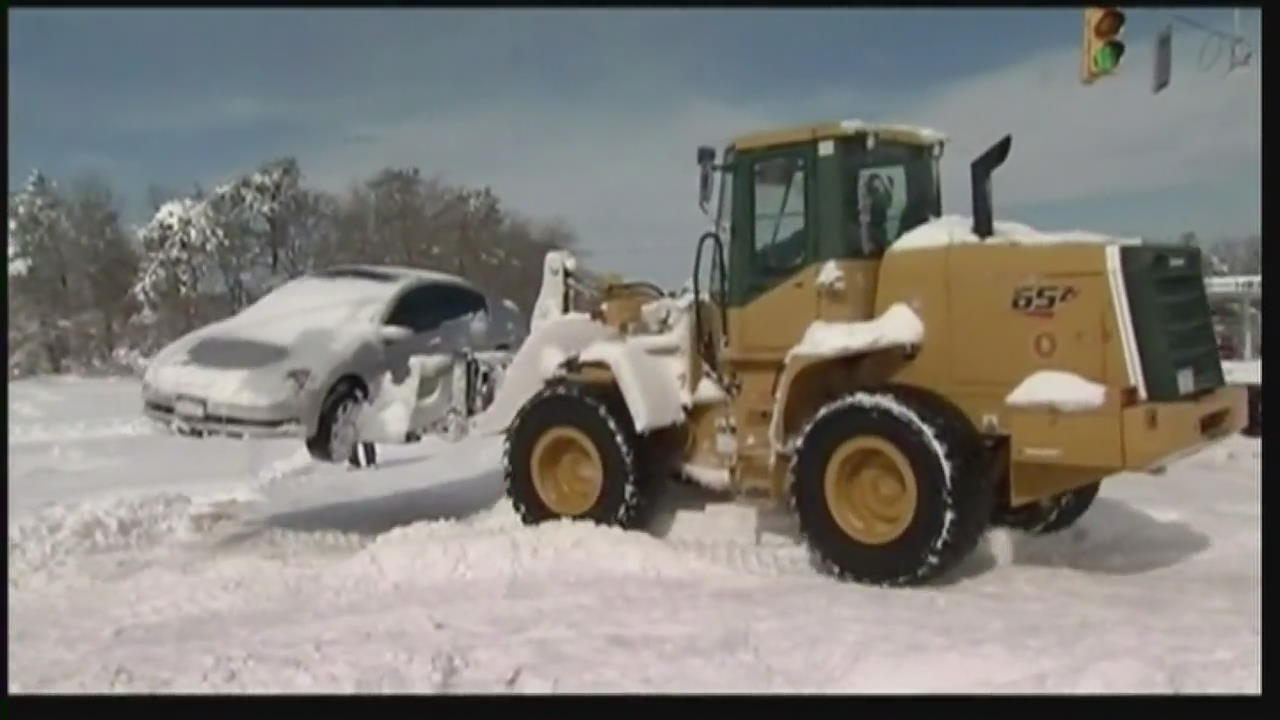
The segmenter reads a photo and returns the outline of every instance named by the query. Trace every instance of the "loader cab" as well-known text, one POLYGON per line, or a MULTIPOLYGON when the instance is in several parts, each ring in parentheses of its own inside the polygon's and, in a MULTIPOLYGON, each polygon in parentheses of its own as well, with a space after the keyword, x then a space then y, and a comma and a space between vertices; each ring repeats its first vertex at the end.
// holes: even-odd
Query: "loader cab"
POLYGON ((812 319, 851 320, 867 316, 874 301, 875 273, 879 259, 897 238, 941 212, 939 165, 944 138, 923 128, 843 122, 754 134, 738 138, 726 150, 720 167, 719 200, 715 213, 716 228, 725 242, 727 277, 725 297, 719 299, 729 310, 729 342, 743 353, 772 353, 788 348, 812 319), (843 290, 828 292, 814 285, 822 265, 834 259, 849 282, 843 290))

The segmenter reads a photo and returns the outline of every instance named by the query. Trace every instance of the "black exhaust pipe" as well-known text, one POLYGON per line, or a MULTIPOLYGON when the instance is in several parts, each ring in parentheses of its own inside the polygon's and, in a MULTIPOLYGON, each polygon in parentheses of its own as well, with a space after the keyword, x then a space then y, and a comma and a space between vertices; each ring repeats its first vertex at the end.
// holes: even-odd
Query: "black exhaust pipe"
POLYGON ((1011 135, 1007 135, 999 141, 972 162, 971 167, 971 180, 973 215, 973 232, 980 239, 989 238, 993 233, 993 219, 990 177, 994 170, 1006 161, 1011 145, 1011 135))

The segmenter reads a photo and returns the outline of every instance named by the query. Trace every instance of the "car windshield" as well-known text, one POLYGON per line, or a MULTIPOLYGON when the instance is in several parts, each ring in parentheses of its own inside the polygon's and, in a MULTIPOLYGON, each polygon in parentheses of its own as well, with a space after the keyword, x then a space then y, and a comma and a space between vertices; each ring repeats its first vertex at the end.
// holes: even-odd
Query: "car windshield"
POLYGON ((396 279, 394 275, 386 272, 373 269, 356 267, 336 267, 311 273, 308 277, 333 279, 344 278, 360 279, 381 282, 392 282, 396 279))
POLYGON ((936 160, 930 147, 898 143, 880 142, 868 149, 861 140, 847 144, 844 158, 846 243, 851 254, 872 257, 877 256, 902 235, 940 213, 940 201, 936 160))
POLYGON ((275 289, 245 309, 241 314, 251 316, 294 312, 309 308, 349 305, 356 311, 372 302, 381 302, 390 296, 396 286, 389 282, 345 276, 328 278, 311 275, 295 279, 275 289))

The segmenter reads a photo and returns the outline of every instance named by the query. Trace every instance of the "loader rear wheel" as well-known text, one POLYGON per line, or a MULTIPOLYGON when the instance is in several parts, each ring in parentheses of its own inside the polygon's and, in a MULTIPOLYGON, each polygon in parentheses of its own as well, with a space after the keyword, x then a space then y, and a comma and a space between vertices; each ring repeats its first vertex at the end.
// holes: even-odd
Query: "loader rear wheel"
POLYGON ((1071 527, 1086 513, 1099 493, 1101 480, 1060 494, 1044 500, 1027 504, 1016 508, 1009 508, 1005 502, 996 511, 993 524, 1037 535, 1051 534, 1071 527))
POLYGON ((937 407, 927 395, 888 389, 853 393, 823 407, 802 434, 794 459, 792 491, 802 533, 821 567, 840 578, 868 584, 898 586, 922 584, 944 574, 973 550, 986 528, 993 499, 993 479, 971 429, 959 425, 955 415, 937 407))
POLYGON ((628 414, 602 392, 567 382, 549 386, 530 399, 517 415, 507 435, 504 464, 507 493, 523 522, 530 525, 558 518, 571 518, 630 528, 642 525, 651 500, 652 484, 641 447, 628 414))

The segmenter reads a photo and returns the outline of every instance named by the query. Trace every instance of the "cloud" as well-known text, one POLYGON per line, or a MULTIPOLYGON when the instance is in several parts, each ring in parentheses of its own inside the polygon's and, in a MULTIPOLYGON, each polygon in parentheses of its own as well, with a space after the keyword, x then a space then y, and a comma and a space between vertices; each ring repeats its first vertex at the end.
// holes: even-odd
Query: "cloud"
POLYGON ((968 162, 1007 132, 1013 134, 1013 151, 993 182, 999 205, 1013 207, 1071 200, 1079 201, 1239 179, 1260 172, 1260 75, 1256 68, 1226 76, 1198 71, 1189 47, 1174 48, 1183 60, 1175 63, 1171 85, 1157 96, 1151 93, 1151 46, 1131 47, 1121 74, 1086 87, 1079 82, 1075 50, 1046 52, 1009 68, 955 83, 939 95, 922 102, 910 113, 946 129, 953 141, 944 162, 944 195, 956 200, 968 198, 968 162))
POLYGON ((1013 153, 994 179, 997 210, 1013 211, 1043 203, 1079 202, 1256 177, 1260 169, 1260 84, 1257 69, 1225 77, 1196 70, 1193 62, 1176 62, 1171 86, 1159 95, 1151 95, 1147 47, 1133 47, 1121 75, 1085 88, 1079 83, 1074 49, 1043 52, 1009 67, 958 81, 925 98, 869 96, 848 88, 820 88, 808 100, 785 105, 734 103, 686 93, 673 93, 667 102, 627 108, 604 97, 592 105, 557 103, 555 97, 470 105, 392 123, 363 125, 349 130, 365 142, 309 148, 299 156, 310 180, 337 189, 386 165, 413 165, 455 181, 491 184, 511 207, 538 216, 568 219, 601 266, 671 284, 682 282, 691 268, 694 243, 707 222, 696 207, 695 147, 706 142, 720 146, 737 133, 771 125, 852 116, 919 123, 942 129, 951 138, 944 162, 944 195, 949 212, 969 210, 968 163, 1006 132, 1014 134, 1013 153), (848 98, 857 98, 857 106, 886 108, 874 115, 849 106, 848 98))
MULTIPOLYGON (((929 125, 952 137, 942 165, 946 210, 968 211, 970 160, 1008 131, 1014 138, 1012 155, 993 180, 997 212, 1022 218, 1045 206, 1089 229, 1092 209, 1107 203, 1106 221, 1139 227, 1158 214, 1160 192, 1183 200, 1199 188, 1254 184, 1260 173, 1260 55, 1250 70, 1224 78, 1195 68, 1199 37, 1177 34, 1172 85, 1158 96, 1150 94, 1151 42, 1132 42, 1120 76, 1089 87, 1080 86, 1074 46, 1046 50, 1005 67, 946 82, 957 66, 983 61, 982 53, 950 63, 944 50, 917 48, 913 64, 872 66, 849 54, 849 72, 796 76, 788 62, 803 66, 803 53, 765 53, 746 14, 702 18, 722 33, 705 41, 683 11, 627 15, 624 23, 606 22, 612 15, 539 11, 498 21, 467 12, 403 15, 390 29, 383 15, 344 13, 344 22, 288 20, 308 26, 295 63, 271 65, 275 44, 248 42, 235 60, 186 69, 181 78, 146 82, 134 71, 148 66, 150 53, 132 53, 124 84, 83 83, 85 77, 10 71, 14 86, 11 120, 26 137, 58 127, 58 147, 102 148, 139 134, 157 139, 146 148, 110 151, 136 166, 138 176, 195 175, 207 188, 267 157, 295 154, 309 182, 338 191, 386 166, 414 166, 459 182, 492 185, 510 207, 536 217, 561 217, 575 228, 596 265, 668 284, 680 284, 691 270, 694 242, 708 222, 696 207, 696 145, 724 143, 738 133, 775 125, 853 117, 929 125), (90 108, 103 143, 82 141, 90 108), (330 63, 335 47, 362 47, 361 53, 330 63), (650 51, 655 34, 670 40, 661 52, 650 51), (930 51, 939 56, 929 68, 919 62, 930 51), (886 90, 894 76, 916 79, 886 90), (739 48, 725 37, 752 37, 739 48)), ((169 41, 206 49, 239 32, 275 33, 278 16, 209 16, 210 28, 179 33, 169 41)), ((811 20, 772 15, 760 36, 811 20)), ((1211 198, 1180 207, 1189 222, 1218 202, 1211 198)))

